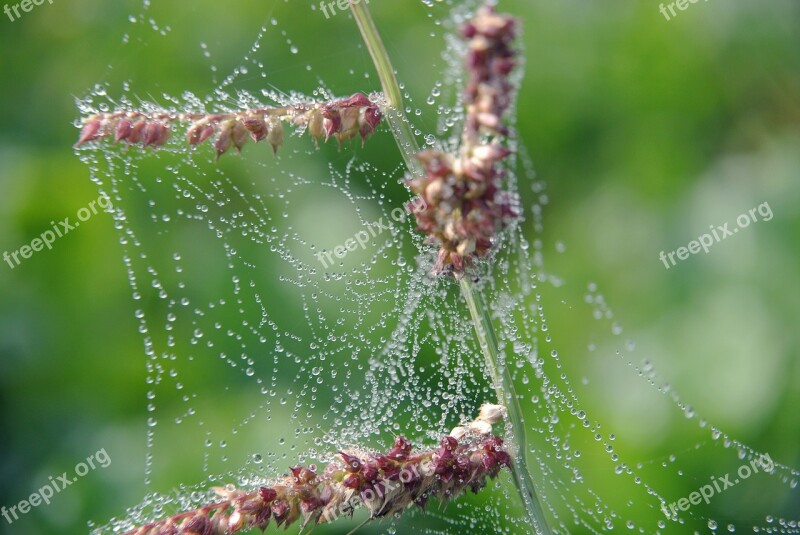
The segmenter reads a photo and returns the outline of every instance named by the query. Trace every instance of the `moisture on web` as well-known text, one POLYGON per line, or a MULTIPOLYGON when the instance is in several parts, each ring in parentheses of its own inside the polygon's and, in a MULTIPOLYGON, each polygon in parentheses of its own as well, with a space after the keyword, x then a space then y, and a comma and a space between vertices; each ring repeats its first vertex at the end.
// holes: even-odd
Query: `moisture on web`
MULTIPOLYGON (((383 449, 400 433, 422 447, 470 416, 494 395, 466 310, 452 281, 428 276, 434 253, 416 233, 405 204, 411 196, 400 183, 407 173, 393 143, 385 126, 363 146, 355 139, 338 151, 335 140, 318 148, 301 127, 289 131, 276 157, 264 142, 218 158, 212 146, 187 147, 179 134, 157 150, 100 142, 79 151, 99 189, 112 199, 122 258, 132 288, 133 314, 143 341, 147 373, 145 478, 152 493, 124 517, 97 531, 115 532, 208 501, 211 486, 258 487, 298 463, 323 463, 338 450, 354 447, 383 449)), ((512 369, 525 408, 534 478, 557 533, 682 533, 690 526, 733 532, 737 524, 708 518, 701 507, 666 518, 663 480, 684 476, 682 465, 699 449, 716 449, 736 467, 761 455, 700 418, 626 342, 602 295, 592 286, 570 313, 580 325, 586 315, 605 327, 592 341, 624 383, 648 382, 647 396, 662 396, 696 428, 695 441, 658 459, 629 459, 624 453, 625 436, 617 437, 582 399, 600 369, 573 378, 558 351, 560 336, 586 336, 549 327, 546 310, 565 301, 560 278, 546 270, 541 235, 546 193, 534 175, 522 140, 514 140, 516 156, 508 180, 522 195, 523 219, 503 236, 499 254, 483 264, 476 277, 494 316, 506 365, 512 369)), ((100 84, 80 104, 82 114, 133 109, 154 113, 230 113, 246 109, 320 102, 380 88, 347 12, 330 22, 303 4, 325 29, 348 28, 335 52, 314 46, 315 36, 285 22, 297 12, 271 1, 265 25, 249 24, 225 40, 242 46, 241 62, 224 75, 215 60, 214 44, 198 39, 198 54, 210 63, 211 90, 156 97, 132 80, 119 85, 100 84), (290 58, 283 68, 271 68, 277 57, 290 58)), ((456 144, 463 111, 458 104, 463 46, 453 31, 474 5, 423 2, 419 32, 429 49, 442 51, 422 64, 432 72, 430 84, 407 89, 407 112, 417 135, 426 144, 448 149, 456 144)), ((507 474, 479 495, 383 521, 369 529, 392 533, 412 528, 423 533, 524 533, 528 529, 507 474)), ((182 19, 167 6, 149 2, 134 16, 125 47, 167 47, 182 19)), ((761 484, 796 489, 798 473, 776 462, 761 484)), ((746 529, 768 533, 798 533, 796 522, 764 516, 762 524, 746 529)), ((402 50, 390 48, 402 73, 405 67, 402 50)))

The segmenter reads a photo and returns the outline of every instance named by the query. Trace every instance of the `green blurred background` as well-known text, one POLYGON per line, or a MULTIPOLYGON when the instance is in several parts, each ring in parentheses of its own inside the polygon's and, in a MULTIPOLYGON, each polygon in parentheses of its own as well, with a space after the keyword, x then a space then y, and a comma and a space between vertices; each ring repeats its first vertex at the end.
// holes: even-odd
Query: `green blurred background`
MULTIPOLYGON (((800 3, 790 0, 761 3, 727 0, 700 1, 668 22, 653 1, 590 3, 519 0, 500 4, 523 21, 526 73, 518 105, 520 134, 547 189, 543 235, 525 229, 531 240, 541 236, 547 270, 563 279, 564 286, 542 290, 551 303, 547 313, 566 368, 584 401, 615 435, 629 459, 656 459, 700 441, 693 426, 622 362, 600 355, 612 352, 606 326, 578 314, 589 281, 597 284, 636 349, 633 361, 648 358, 681 396, 713 424, 785 465, 800 466, 800 336, 800 217, 800 3), (667 270, 657 257, 767 201, 775 216, 667 270)), ((114 461, 109 468, 95 471, 10 526, 0 519, 0 533, 85 533, 87 520, 103 522, 139 501, 146 491, 143 481, 146 393, 144 355, 117 236, 109 216, 100 214, 15 269, 0 264, 0 394, 3 419, 0 504, 10 506, 102 447, 114 461)), ((303 52, 328 68, 318 76, 341 94, 377 88, 356 31, 347 13, 327 19, 307 1, 192 2, 153 6, 155 21, 171 25, 165 40, 127 18, 142 11, 141 3, 88 0, 53 0, 12 22, 0 16, 0 229, 0 251, 14 250, 98 197, 85 166, 73 155, 75 96, 83 96, 96 82, 134 80, 136 95, 204 93, 214 88, 199 42, 206 41, 222 74, 241 62, 262 22, 274 16, 303 52)), ((428 8, 416 0, 372 1, 370 5, 401 79, 413 95, 425 95, 441 72, 429 72, 432 32, 428 8)), ((716 499, 708 511, 715 518, 762 519, 765 511, 798 517, 799 499, 743 493, 716 499)), ((315 77, 284 48, 259 52, 279 89, 312 90, 315 77)), ((707 480, 654 471, 648 481, 673 500, 686 495, 707 480)), ((384 128, 364 157, 388 169, 400 160, 384 128)), ((704 447, 691 461, 714 475, 730 470, 713 447, 704 447)), ((182 482, 187 475, 179 466, 158 476, 162 482, 182 482)), ((211 420, 216 409, 224 423, 224 405, 203 408, 211 420)), ((421 127, 434 128, 435 116, 420 119, 421 127)), ((601 490, 614 492, 614 480, 600 483, 601 490)))

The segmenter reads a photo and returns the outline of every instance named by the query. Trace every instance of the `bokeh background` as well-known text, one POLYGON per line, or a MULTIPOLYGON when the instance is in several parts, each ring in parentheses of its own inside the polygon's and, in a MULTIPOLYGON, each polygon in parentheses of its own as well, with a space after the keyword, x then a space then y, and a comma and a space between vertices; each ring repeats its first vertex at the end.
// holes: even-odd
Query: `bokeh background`
MULTIPOLYGON (((800 5, 791 0, 760 2, 713 0, 694 4, 667 22, 656 2, 503 1, 501 7, 522 19, 527 62, 518 108, 519 132, 547 189, 543 234, 526 227, 528 237, 542 240, 547 271, 564 281, 558 288, 547 286, 548 316, 568 373, 582 382, 582 398, 617 436, 630 459, 656 460, 706 439, 620 359, 606 358, 616 343, 636 346, 633 360, 649 359, 680 396, 714 425, 786 465, 800 467, 800 328, 800 55, 800 5), (775 216, 667 270, 658 256, 766 201, 775 216), (625 333, 610 342, 606 325, 578 313, 589 283, 596 284, 625 333)), ((0 482, 0 504, 10 506, 102 447, 114 461, 109 468, 95 471, 10 526, 0 518, 0 533, 85 533, 88 520, 104 522, 144 496, 145 361, 116 232, 108 215, 99 215, 14 269, 0 263, 0 482)), ((331 64, 323 77, 328 85, 349 91, 378 88, 374 77, 360 87, 370 63, 348 13, 327 19, 308 1, 191 2, 157 6, 157 20, 171 24, 169 40, 147 39, 134 46, 122 44, 123 36, 147 34, 131 25, 129 14, 142 12, 141 2, 87 0, 53 0, 12 22, 0 15, 0 250, 14 250, 98 197, 86 168, 73 154, 75 101, 98 82, 134 79, 139 95, 211 91, 210 66, 198 43, 207 42, 222 73, 238 64, 263 20, 275 15, 301 48, 331 64)), ((426 91, 441 73, 428 71, 428 8, 416 0, 374 1, 370 5, 401 79, 412 94, 426 91)), ((800 510, 797 494, 761 493, 754 488, 717 497, 707 511, 713 518, 762 520, 766 510, 796 519, 800 510)), ((654 469, 648 482, 674 500, 696 489, 708 476, 692 477, 691 467, 684 478, 654 469)), ((266 56, 280 89, 291 89, 300 70, 284 48, 266 56)), ((714 447, 701 447, 690 461, 712 475, 731 470, 714 447)), ((387 131, 380 132, 368 157, 384 167, 400 161, 387 131)), ((182 466, 158 475, 161 482, 183 482, 182 466)), ((615 482, 609 475, 600 490, 613 493, 615 482)))

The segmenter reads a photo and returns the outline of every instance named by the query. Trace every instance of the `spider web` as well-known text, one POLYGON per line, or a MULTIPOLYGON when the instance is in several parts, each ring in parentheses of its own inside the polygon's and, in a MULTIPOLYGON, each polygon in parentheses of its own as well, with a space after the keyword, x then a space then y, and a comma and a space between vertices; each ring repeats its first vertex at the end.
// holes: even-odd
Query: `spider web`
MULTIPOLYGON (((100 191, 110 196, 147 365, 145 480, 152 493, 123 516, 94 531, 113 533, 205 502, 213 485, 258 486, 297 463, 325 463, 333 452, 353 446, 385 448, 397 433, 427 447, 494 396, 466 310, 453 281, 428 277, 433 252, 422 241, 402 207, 409 195, 401 184, 406 170, 391 158, 372 158, 372 154, 397 153, 384 127, 365 146, 319 147, 298 130, 274 158, 265 145, 247 145, 239 156, 226 154, 217 162, 211 146, 187 148, 178 135, 157 151, 101 144, 78 151, 100 191), (322 257, 366 230, 370 239, 328 266, 322 257)), ((714 520, 699 505, 668 520, 664 512, 663 480, 683 477, 695 454, 711 449, 730 460, 731 470, 762 455, 709 424, 684 402, 621 335, 622 329, 598 289, 591 284, 570 313, 578 325, 593 321, 601 334, 593 336, 589 349, 602 356, 602 369, 586 370, 578 379, 559 354, 559 337, 576 335, 549 325, 546 311, 570 301, 563 280, 546 270, 542 233, 547 194, 519 140, 511 140, 517 157, 511 165, 509 187, 520 190, 525 212, 520 223, 502 236, 497 255, 483 263, 475 279, 493 314, 504 358, 514 375, 525 412, 535 481, 556 533, 682 533, 695 529, 798 534, 796 520, 765 516, 753 525, 714 520), (683 412, 692 440, 683 450, 654 459, 629 459, 624 452, 625 437, 615 437, 583 400, 586 390, 612 373, 627 385, 646 383, 645 395, 664 410, 683 412)), ((118 109, 214 112, 324 100, 378 88, 365 50, 360 46, 348 13, 325 22, 325 32, 349 31, 332 52, 319 51, 314 33, 293 33, 283 22, 302 8, 269 1, 266 24, 239 29, 235 43, 255 42, 224 78, 215 62, 213 38, 197 44, 209 66, 212 87, 203 98, 191 93, 141 97, 134 81, 100 84, 79 103, 82 114, 118 109), (278 56, 291 59, 272 68, 278 56)), ((439 77, 424 88, 404 89, 413 129, 425 144, 451 149, 456 145, 463 113, 458 102, 463 50, 454 30, 477 3, 425 2, 415 5, 423 15, 414 33, 429 50, 442 50, 429 69, 439 77)), ((364 533, 529 533, 508 473, 478 495, 368 525, 364 533)), ((169 50, 182 19, 168 4, 146 1, 123 40, 124 52, 145 47, 169 50)), ((784 496, 797 487, 798 472, 776 462, 773 471, 748 484, 769 489, 770 496, 784 496)), ((318 530, 345 534, 363 519, 363 515, 318 530)), ((697 475, 698 487, 715 474, 697 475)), ((400 71, 407 66, 404 55, 397 53, 400 71)))

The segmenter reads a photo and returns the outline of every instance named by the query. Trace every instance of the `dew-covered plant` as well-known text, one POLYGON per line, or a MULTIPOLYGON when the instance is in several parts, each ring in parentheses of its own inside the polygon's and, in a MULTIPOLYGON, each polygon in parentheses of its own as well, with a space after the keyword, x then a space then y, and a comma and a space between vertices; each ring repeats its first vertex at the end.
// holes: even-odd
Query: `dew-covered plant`
POLYGON ((502 420, 502 407, 484 404, 477 419, 469 424, 455 428, 451 434, 442 438, 438 448, 426 451, 414 451, 411 443, 402 436, 397 437, 392 448, 384 454, 365 451, 340 451, 334 461, 320 471, 315 465, 291 467, 291 473, 272 484, 252 491, 242 491, 231 486, 214 489, 220 500, 195 510, 180 513, 163 520, 132 529, 125 535, 190 534, 232 534, 252 528, 266 529, 271 525, 287 527, 297 522, 301 523, 301 529, 335 521, 342 516, 351 516, 358 507, 365 507, 369 512, 369 520, 401 514, 411 506, 425 507, 429 500, 449 501, 469 490, 476 493, 504 467, 511 467, 511 461, 501 438, 492 434, 492 424, 502 420))
POLYGON ((378 106, 363 94, 357 93, 348 98, 327 102, 308 104, 299 103, 289 107, 259 108, 236 113, 216 114, 186 113, 172 114, 163 112, 149 113, 134 111, 120 111, 96 114, 84 119, 84 125, 76 146, 107 137, 113 137, 114 143, 138 144, 144 147, 163 145, 169 138, 171 126, 177 123, 188 124, 185 134, 186 142, 193 147, 212 138, 217 158, 233 147, 238 151, 251 139, 255 142, 266 140, 272 147, 275 154, 284 141, 284 122, 289 123, 306 131, 317 141, 324 137, 325 142, 333 135, 340 144, 357 136, 364 140, 373 132, 381 120, 381 113, 378 106))
POLYGON ((429 499, 452 500, 468 489, 477 491, 504 466, 509 467, 532 530, 539 534, 551 533, 527 464, 526 428, 511 375, 499 351, 494 326, 480 295, 472 287, 475 269, 481 261, 490 261, 504 230, 513 225, 519 214, 519 201, 508 180, 509 139, 514 135, 505 118, 517 93, 511 75, 520 63, 514 44, 519 21, 497 12, 491 4, 480 8, 462 27, 467 78, 462 98, 465 114, 458 148, 420 149, 409 125, 392 65, 365 3, 351 3, 351 9, 380 78, 384 93, 315 102, 296 102, 287 106, 253 108, 231 113, 209 113, 118 110, 96 113, 84 118, 77 146, 112 138, 113 142, 156 148, 165 144, 174 130, 182 127, 187 145, 195 146, 211 140, 218 158, 232 148, 240 151, 248 141, 267 141, 275 152, 283 144, 285 123, 317 140, 333 137, 341 144, 359 136, 364 142, 386 118, 408 169, 407 188, 425 201, 425 209, 414 211, 417 227, 435 251, 430 275, 459 283, 499 404, 485 407, 478 419, 443 438, 438 449, 413 453, 409 442, 400 437, 386 455, 356 451, 344 452, 320 473, 314 466, 292 468, 292 473, 272 485, 251 489, 218 488, 219 501, 131 530, 138 535, 177 533, 234 533, 246 528, 288 525, 301 520, 303 527, 336 519, 342 506, 366 491, 381 489, 380 498, 362 500, 372 519, 402 512, 411 505, 424 506, 429 499), (507 449, 499 437, 491 434, 491 424, 505 420, 507 449))

